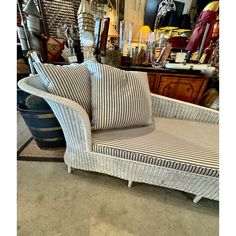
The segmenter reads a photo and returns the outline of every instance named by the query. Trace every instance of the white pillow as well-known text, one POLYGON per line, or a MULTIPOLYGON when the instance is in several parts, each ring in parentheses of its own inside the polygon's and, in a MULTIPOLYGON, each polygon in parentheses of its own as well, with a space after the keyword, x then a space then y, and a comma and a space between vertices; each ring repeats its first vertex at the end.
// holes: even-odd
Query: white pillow
POLYGON ((84 62, 91 73, 92 95, 92 119, 91 124, 93 130, 105 129, 120 128, 139 126, 143 126, 152 124, 152 115, 150 91, 148 82, 147 73, 143 72, 131 72, 122 70, 111 66, 98 63, 94 60, 84 62))
POLYGON ((63 66, 50 64, 38 63, 33 63, 34 67, 42 80, 44 84, 50 93, 70 99, 77 102, 79 104, 84 108, 91 118, 91 76, 89 71, 87 67, 84 63, 80 64, 75 63, 70 65, 63 66))

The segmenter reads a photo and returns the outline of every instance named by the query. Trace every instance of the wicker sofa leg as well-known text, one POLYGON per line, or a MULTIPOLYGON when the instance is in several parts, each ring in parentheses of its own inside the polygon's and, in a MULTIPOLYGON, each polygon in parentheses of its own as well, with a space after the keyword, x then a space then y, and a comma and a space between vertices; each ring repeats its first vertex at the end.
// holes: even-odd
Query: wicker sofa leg
POLYGON ((131 188, 132 182, 133 181, 128 180, 128 187, 131 188))
POLYGON ((72 170, 72 169, 69 165, 68 167, 68 173, 71 174, 72 170))
POLYGON ((193 200, 194 203, 198 203, 199 201, 202 197, 201 195, 196 195, 193 200))

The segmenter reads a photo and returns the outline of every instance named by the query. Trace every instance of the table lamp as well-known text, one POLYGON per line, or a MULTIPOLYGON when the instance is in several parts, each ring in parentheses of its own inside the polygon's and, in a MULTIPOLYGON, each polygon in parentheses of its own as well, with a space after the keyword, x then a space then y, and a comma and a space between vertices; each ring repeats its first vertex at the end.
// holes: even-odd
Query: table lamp
POLYGON ((147 42, 148 38, 148 36, 151 31, 150 27, 146 25, 143 25, 135 35, 133 39, 133 42, 137 42, 141 43, 143 42, 147 42))
POLYGON ((111 23, 110 21, 109 25, 108 34, 108 48, 112 48, 116 46, 117 46, 115 41, 119 36, 118 32, 117 31, 111 23))

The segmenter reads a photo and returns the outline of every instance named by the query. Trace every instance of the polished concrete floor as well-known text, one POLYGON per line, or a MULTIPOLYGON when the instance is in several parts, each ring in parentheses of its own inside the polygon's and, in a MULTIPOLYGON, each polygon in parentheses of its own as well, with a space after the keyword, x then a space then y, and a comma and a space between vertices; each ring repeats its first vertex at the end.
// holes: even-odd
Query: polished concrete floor
POLYGON ((25 144, 28 139, 32 136, 28 128, 25 123, 25 122, 19 112, 18 110, 17 113, 17 150, 18 150, 25 144))
POLYGON ((219 226, 218 223, 219 213, 218 209, 219 205, 218 202, 203 199, 197 204, 193 203, 190 195, 174 190, 138 183, 134 183, 132 188, 128 188, 126 181, 116 178, 96 173, 75 170, 72 174, 67 174, 67 169, 64 163, 18 161, 17 182, 17 190, 18 188, 17 200, 18 236, 27 236, 31 235, 38 236, 101 236, 135 236, 155 236, 182 236, 186 235, 195 236, 214 236, 218 235, 219 226))
MULTIPOLYGON (((137 236, 205 236, 214 236, 219 235, 219 202, 203 199, 197 204, 192 203, 192 196, 179 191, 138 183, 134 183, 131 188, 127 188, 127 182, 117 178, 96 173, 75 170, 72 174, 68 174, 65 163, 49 162, 43 162, 17 161, 17 236, 137 236)), ((17 131, 18 149, 31 136, 19 113, 17 119, 18 124, 17 131)))

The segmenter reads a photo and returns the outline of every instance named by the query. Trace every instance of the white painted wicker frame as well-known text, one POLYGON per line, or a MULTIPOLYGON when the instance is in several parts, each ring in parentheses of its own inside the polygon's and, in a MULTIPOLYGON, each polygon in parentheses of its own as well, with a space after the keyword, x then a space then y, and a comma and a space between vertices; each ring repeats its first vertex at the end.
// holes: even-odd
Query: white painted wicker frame
MULTIPOLYGON (((51 107, 62 127, 66 141, 66 150, 64 156, 64 160, 68 167, 68 172, 71 173, 72 168, 103 173, 123 179, 128 180, 128 186, 131 187, 132 182, 141 182, 156 185, 187 192, 196 195, 193 201, 196 203, 203 197, 215 200, 219 200, 219 179, 217 178, 168 168, 139 162, 102 154, 93 152, 92 147, 90 120, 85 110, 77 103, 71 100, 48 93, 45 89, 37 75, 24 78, 17 83, 21 89, 31 94, 44 98, 51 107)), ((158 95, 152 94, 152 100, 153 116, 177 119, 192 120, 192 121, 218 124, 219 120, 219 112, 211 109, 165 97, 158 95)))

